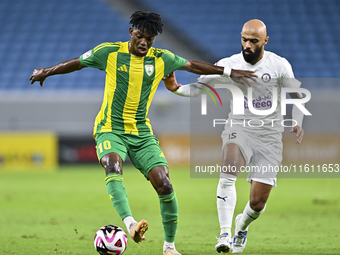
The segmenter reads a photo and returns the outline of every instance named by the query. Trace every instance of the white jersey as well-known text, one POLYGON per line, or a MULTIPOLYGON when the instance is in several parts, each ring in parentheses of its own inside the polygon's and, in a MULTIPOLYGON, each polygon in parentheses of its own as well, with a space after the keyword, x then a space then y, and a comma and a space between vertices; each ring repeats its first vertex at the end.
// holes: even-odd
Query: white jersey
MULTIPOLYGON (((263 58, 253 65, 245 61, 242 53, 236 54, 230 57, 219 60, 216 65, 234 69, 254 71, 258 77, 255 82, 248 79, 252 87, 252 99, 250 103, 248 92, 248 87, 244 85, 232 81, 232 79, 223 77, 219 75, 204 75, 199 78, 199 82, 205 83, 214 87, 219 84, 228 84, 236 86, 243 92, 244 98, 244 114, 233 114, 233 94, 228 90, 230 97, 230 107, 231 111, 228 116, 228 122, 224 128, 234 127, 239 127, 247 131, 266 134, 275 133, 282 133, 285 127, 282 125, 283 117, 281 113, 281 86, 299 88, 301 83, 295 79, 291 66, 287 60, 269 51, 264 51, 263 58), (277 90, 277 106, 273 113, 266 115, 258 115, 250 111, 249 106, 256 110, 267 110, 272 108, 273 104, 275 105, 273 91, 275 87, 277 90)), ((283 125, 289 125, 289 123, 285 124, 283 125)))

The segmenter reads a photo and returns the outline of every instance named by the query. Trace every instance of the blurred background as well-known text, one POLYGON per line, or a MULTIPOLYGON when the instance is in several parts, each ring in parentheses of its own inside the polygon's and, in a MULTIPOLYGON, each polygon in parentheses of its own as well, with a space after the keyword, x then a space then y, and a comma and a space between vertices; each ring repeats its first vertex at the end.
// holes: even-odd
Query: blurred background
MULTIPOLYGON (((128 41, 129 17, 136 10, 154 11, 161 14, 165 25, 163 34, 157 37, 154 47, 165 48, 185 58, 206 61, 212 63, 241 51, 240 32, 244 23, 250 19, 261 19, 267 26, 269 41, 265 49, 284 57, 291 63, 296 77, 305 80, 302 86, 311 92, 312 98, 306 107, 314 116, 305 118, 305 146, 296 148, 290 139, 285 150, 284 161, 293 162, 336 161, 340 156, 339 74, 340 66, 340 52, 337 47, 340 40, 340 2, 336 0, 287 0, 283 1, 265 0, 212 0, 208 1, 198 0, 132 0, 0 0, 0 7, 0 161, 0 170, 15 167, 27 169, 31 168, 52 168, 62 164, 87 163, 97 163, 92 134, 93 123, 101 105, 104 88, 105 72, 88 68, 71 74, 49 77, 42 89, 38 84, 30 85, 29 78, 35 68, 48 67, 60 62, 77 57, 103 42, 128 41)), ((188 164, 190 157, 190 108, 189 99, 177 96, 166 90, 161 81, 148 115, 155 133, 159 138, 165 154, 170 164, 188 164)), ((185 84, 198 76, 179 70, 176 74, 179 82, 185 84)))

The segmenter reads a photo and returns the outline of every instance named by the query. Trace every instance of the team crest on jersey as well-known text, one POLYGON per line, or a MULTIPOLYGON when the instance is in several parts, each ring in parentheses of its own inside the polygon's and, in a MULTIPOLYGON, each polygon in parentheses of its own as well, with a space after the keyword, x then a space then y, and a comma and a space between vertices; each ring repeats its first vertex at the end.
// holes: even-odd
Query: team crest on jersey
POLYGON ((92 50, 91 50, 87 51, 87 52, 83 54, 83 60, 87 59, 88 58, 92 55, 92 50))
POLYGON ((271 76, 267 73, 264 73, 261 78, 263 82, 267 83, 271 80, 271 76))
POLYGON ((154 70, 154 66, 152 65, 145 65, 145 70, 149 77, 150 76, 153 74, 154 70))

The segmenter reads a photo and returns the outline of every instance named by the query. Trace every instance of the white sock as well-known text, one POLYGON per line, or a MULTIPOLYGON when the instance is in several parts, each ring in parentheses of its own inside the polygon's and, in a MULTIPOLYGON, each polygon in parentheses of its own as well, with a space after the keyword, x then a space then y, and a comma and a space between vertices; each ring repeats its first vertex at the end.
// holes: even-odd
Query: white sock
POLYGON ((250 206, 248 200, 248 202, 245 207, 241 218, 238 222, 237 230, 242 230, 242 231, 246 230, 249 225, 261 215, 264 211, 266 207, 266 206, 259 212, 254 211, 250 206))
POLYGON ((231 236, 231 229, 234 211, 236 203, 236 192, 235 183, 237 178, 235 176, 228 174, 221 174, 217 189, 217 207, 220 226, 221 232, 220 234, 227 233, 231 236))
POLYGON ((164 253, 167 247, 174 248, 175 248, 175 246, 174 242, 170 242, 164 241, 163 250, 164 253))
POLYGON ((130 229, 129 228, 132 223, 136 222, 134 218, 132 216, 128 216, 124 218, 123 221, 125 224, 128 232, 130 233, 130 229))

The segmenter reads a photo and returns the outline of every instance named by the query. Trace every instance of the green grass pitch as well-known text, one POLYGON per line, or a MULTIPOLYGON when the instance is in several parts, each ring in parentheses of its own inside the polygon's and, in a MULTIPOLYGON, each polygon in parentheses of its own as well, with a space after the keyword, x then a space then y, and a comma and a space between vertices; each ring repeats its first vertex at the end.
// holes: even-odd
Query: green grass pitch
MULTIPOLYGON (((93 245, 95 231, 103 225, 111 224, 120 225, 125 231, 125 226, 114 209, 106 193, 103 169, 99 166, 81 166, 63 167, 52 173, 0 173, 0 254, 45 254, 97 254, 93 245)), ((339 230, 340 222, 340 179, 279 179, 277 188, 273 189, 264 214, 250 226, 247 245, 243 254, 340 254, 339 230)), ((170 168, 170 175, 179 203, 179 223, 176 241, 176 249, 184 255, 218 254, 214 249, 219 231, 216 207, 216 195, 217 179, 190 179, 189 167, 170 168)), ((163 236, 158 198, 152 187, 137 170, 129 166, 124 167, 124 182, 127 190, 132 211, 136 220, 147 219, 149 223, 149 229, 145 235, 147 240, 138 245, 129 238, 126 254, 145 255, 162 254, 163 236)), ((248 199, 250 186, 243 177, 236 182, 238 195, 235 215, 241 212, 248 199)))

